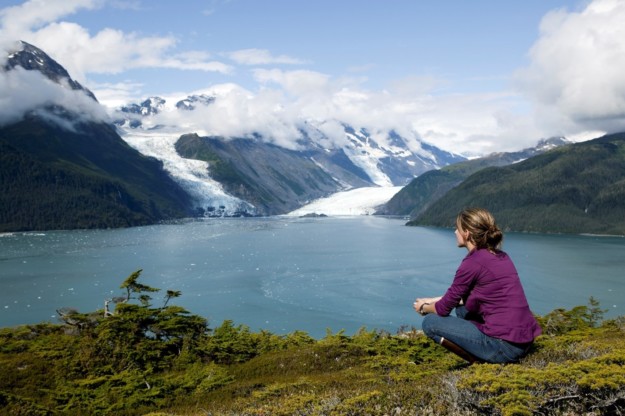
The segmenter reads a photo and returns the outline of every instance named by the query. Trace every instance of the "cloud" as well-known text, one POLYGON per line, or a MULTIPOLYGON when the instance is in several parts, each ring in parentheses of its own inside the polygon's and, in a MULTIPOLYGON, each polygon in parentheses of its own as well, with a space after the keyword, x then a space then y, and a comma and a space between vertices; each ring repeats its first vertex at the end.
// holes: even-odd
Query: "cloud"
POLYGON ((73 78, 85 83, 87 73, 106 73, 113 74, 136 68, 169 68, 224 73, 229 73, 233 67, 218 61, 210 60, 210 55, 202 51, 191 51, 172 53, 177 45, 177 39, 172 36, 141 36, 136 33, 129 33, 109 28, 103 29, 93 35, 79 24, 58 20, 81 9, 93 9, 101 6, 104 2, 93 0, 30 0, 21 5, 0 10, 1 43, 24 40, 42 49, 66 68, 73 78))
POLYGON ((600 130, 612 132, 625 130, 625 44, 625 2, 617 0, 595 0, 580 12, 554 11, 544 17, 540 26, 540 36, 529 52, 530 64, 516 74, 517 87, 524 91, 535 105, 537 122, 547 129, 560 130, 566 133, 582 130, 600 130))
MULTIPOLYGON (((449 94, 449 81, 437 76, 415 75, 390 82, 388 90, 373 91, 365 88, 359 79, 339 78, 309 70, 256 69, 252 72, 270 109, 283 109, 270 115, 281 120, 283 125, 299 125, 313 123, 336 143, 343 141, 341 122, 368 129, 381 143, 391 129, 410 139, 413 149, 419 147, 418 140, 423 140, 448 150, 470 154, 483 154, 495 151, 510 151, 534 145, 538 139, 556 135, 584 138, 597 137, 601 131, 625 131, 625 43, 625 2, 614 0, 595 0, 579 11, 556 10, 547 14, 541 22, 539 38, 528 53, 530 64, 514 75, 514 89, 488 93, 449 94)), ((240 118, 239 127, 246 128, 246 119, 240 118)), ((249 100, 254 101, 260 97, 253 95, 249 100)))
POLYGON ((37 71, 28 71, 18 67, 7 72, 2 72, 0 78, 0 126, 19 121, 25 113, 35 110, 40 111, 43 116, 47 111, 42 109, 54 104, 72 112, 84 119, 104 121, 109 120, 105 110, 102 106, 82 91, 72 89, 67 85, 63 85, 53 82, 37 71))
MULTIPOLYGON (((417 152, 421 150, 420 139, 445 149, 457 152, 479 153, 503 150, 506 146, 513 150, 519 148, 519 139, 525 140, 522 145, 532 145, 541 137, 535 135, 519 138, 519 126, 527 130, 529 122, 519 118, 514 109, 519 97, 511 93, 472 95, 436 96, 425 94, 412 94, 411 91, 427 91, 435 85, 430 78, 412 78, 404 82, 422 82, 424 86, 390 91, 373 91, 365 89, 357 79, 335 79, 326 74, 303 70, 287 71, 274 69, 252 71, 262 87, 254 92, 235 84, 223 84, 192 92, 216 97, 216 101, 205 107, 198 106, 194 111, 166 111, 152 119, 153 124, 173 126, 179 133, 187 132, 228 137, 252 137, 260 133, 266 141, 291 149, 297 149, 302 129, 315 136, 320 144, 329 148, 346 144, 344 124, 368 130, 378 143, 391 145, 386 142, 391 129, 407 139, 410 149, 417 152)), ((182 96, 165 97, 172 107, 182 96)))
MULTIPOLYGON (((250 138, 257 134, 261 134, 265 140, 289 149, 298 148, 295 139, 301 135, 298 129, 300 120, 290 107, 283 105, 287 102, 282 91, 269 89, 254 93, 236 84, 219 84, 192 94, 205 94, 217 98, 214 102, 207 106, 197 106, 194 111, 176 111, 172 109, 161 113, 154 117, 151 123, 159 125, 173 126, 173 130, 179 133, 184 132, 197 132, 203 135, 214 135, 228 137, 250 138)), ((184 97, 166 97, 168 102, 171 106, 184 97)))
POLYGON ((142 83, 129 81, 123 81, 125 82, 111 83, 105 83, 93 84, 90 86, 92 91, 94 91, 97 97, 98 101, 106 107, 111 108, 118 108, 134 100, 134 98, 141 95, 141 90, 144 85, 142 83))
POLYGON ((120 73, 132 68, 172 68, 184 70, 195 70, 228 73, 232 67, 220 62, 207 60, 207 53, 194 51, 173 55, 168 52, 176 46, 176 40, 172 37, 141 37, 133 33, 128 34, 118 30, 110 29, 103 29, 93 37, 82 27, 73 23, 62 22, 51 24, 30 35, 33 44, 37 45, 63 64, 72 76, 83 81, 86 73, 120 73))
POLYGON ((252 70, 255 80, 261 84, 274 84, 279 86, 287 92, 297 95, 309 95, 322 92, 329 84, 330 76, 314 71, 307 70, 285 71, 278 69, 265 70, 265 69, 252 70))
POLYGON ((38 0, 32 0, 19 5, 0 9, 0 24, 4 36, 18 41, 25 30, 39 28, 62 17, 75 12, 80 9, 92 9, 97 7, 99 2, 92 0, 58 0, 54 1, 38 0))
MULTIPOLYGON (((0 66, 16 45, 16 39, 23 39, 40 48, 65 68, 72 78, 86 85, 87 73, 120 73, 129 69, 144 67, 169 68, 227 73, 231 70, 230 66, 210 59, 210 55, 202 51, 189 51, 172 54, 177 42, 173 36, 143 36, 108 28, 103 29, 94 35, 78 24, 57 20, 83 9, 93 9, 104 5, 102 0, 30 0, 20 5, 0 9, 0 66)), ((107 120, 106 109, 81 93, 53 83, 36 71, 26 71, 18 68, 9 72, 0 71, 0 123, 4 124, 19 120, 25 113, 54 103, 86 118, 97 120, 107 120)), ((128 82, 97 86, 99 96, 105 103, 117 105, 121 103, 120 97, 130 98, 139 91, 141 84, 128 82)), ((135 3, 114 2, 113 7, 136 7, 135 3)))
POLYGON ((239 51, 230 52, 226 54, 229 58, 239 64, 252 66, 259 65, 280 64, 295 65, 304 64, 304 61, 284 55, 274 56, 268 50, 262 49, 244 49, 239 51))
MULTIPOLYGON (((286 55, 276 55, 266 49, 243 49, 221 55, 231 64, 250 66, 254 85, 219 84, 197 92, 217 95, 218 99, 208 107, 191 112, 165 112, 160 116, 162 124, 176 125, 182 129, 226 136, 249 137, 258 132, 274 143, 296 149, 300 129, 313 127, 327 136, 327 145, 340 144, 345 140, 342 123, 369 130, 376 139, 383 143, 391 129, 410 139, 410 144, 415 150, 423 140, 450 151, 476 154, 517 149, 535 144, 539 138, 557 135, 584 137, 584 131, 625 131, 625 33, 625 2, 614 0, 595 0, 579 11, 555 10, 543 17, 538 38, 528 54, 529 64, 514 75, 514 89, 488 93, 452 93, 452 83, 436 74, 408 74, 376 90, 367 89, 366 67, 345 69, 347 76, 336 75, 305 69, 285 70, 285 65, 304 65, 308 62, 286 55)), ((234 72, 234 67, 214 58, 205 51, 180 51, 176 36, 149 36, 108 28, 92 33, 77 24, 62 19, 80 10, 101 8, 106 3, 95 0, 30 0, 21 5, 0 9, 1 40, 23 39, 41 48, 66 68, 72 76, 84 84, 90 73, 117 74, 135 68, 169 68, 229 74, 234 72)), ((118 105, 124 99, 136 101, 142 87, 139 82, 128 82, 90 86, 107 105, 118 105)), ((18 80, 3 80, 3 87, 18 80)), ((178 99, 193 93, 185 91, 178 99)))

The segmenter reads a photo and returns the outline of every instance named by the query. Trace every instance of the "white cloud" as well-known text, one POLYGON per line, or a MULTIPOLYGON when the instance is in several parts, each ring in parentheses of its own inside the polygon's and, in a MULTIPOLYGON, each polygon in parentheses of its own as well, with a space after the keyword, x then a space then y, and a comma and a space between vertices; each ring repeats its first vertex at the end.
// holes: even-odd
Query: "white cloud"
MULTIPOLYGON (((309 71, 287 71, 275 70, 254 70, 255 77, 263 86, 257 91, 250 91, 235 84, 219 85, 193 93, 217 96, 215 102, 206 107, 200 107, 192 112, 167 112, 154 119, 152 123, 176 126, 187 132, 194 131, 203 134, 230 137, 250 137, 255 133, 261 134, 265 139, 294 150, 302 128, 314 127, 326 136, 325 146, 344 145, 346 140, 343 127, 344 122, 357 129, 366 128, 379 143, 385 143, 389 131, 394 130, 408 139, 412 151, 420 151, 420 139, 452 151, 478 153, 499 150, 506 146, 511 150, 519 148, 519 120, 513 109, 519 97, 509 94, 498 94, 446 96, 415 95, 399 91, 369 91, 353 80, 344 79, 336 80, 325 74, 309 71), (501 143, 502 138, 508 142, 501 143)), ((534 145, 539 136, 532 135, 522 139, 524 145, 534 145)), ((186 95, 167 98, 171 105, 186 95)), ((424 88, 432 85, 427 77, 424 88)))
POLYGON ((105 83, 97 84, 91 83, 90 88, 97 98, 100 103, 109 108, 118 108, 134 100, 136 96, 141 96, 141 90, 144 84, 130 81, 124 81, 126 82, 112 83, 105 83))
POLYGON ((254 76, 257 81, 262 84, 277 84, 287 92, 297 95, 308 95, 322 93, 329 84, 330 76, 318 72, 306 70, 289 71, 285 71, 278 69, 264 70, 266 69, 258 69, 253 71, 254 76))
POLYGON ((285 100, 282 92, 278 90, 264 90, 255 94, 235 84, 220 84, 204 90, 196 91, 192 93, 197 95, 204 94, 218 98, 214 102, 205 107, 198 105, 194 111, 175 111, 172 105, 186 96, 175 96, 165 97, 169 105, 168 111, 164 111, 151 119, 154 124, 170 126, 177 132, 196 132, 202 135, 215 135, 227 137, 251 137, 255 134, 261 134, 266 140, 287 148, 294 149, 298 147, 294 140, 299 136, 298 125, 299 119, 290 113, 290 108, 284 106, 285 100))
POLYGON ((232 69, 229 65, 216 61, 212 61, 207 53, 199 51, 191 51, 176 53, 171 52, 178 43, 174 36, 141 36, 135 33, 128 33, 110 28, 106 28, 93 35, 85 28, 75 23, 57 20, 81 9, 90 9, 99 7, 102 1, 90 0, 30 0, 19 6, 0 9, 1 42, 5 44, 17 40, 24 40, 40 48, 65 67, 73 78, 84 82, 88 73, 118 73, 135 68, 170 68, 225 73, 229 73, 232 69))
POLYGON ((53 82, 37 71, 28 71, 18 67, 10 71, 2 73, 0 77, 0 125, 19 121, 26 112, 53 104, 58 105, 86 119, 95 120, 108 120, 108 116, 103 107, 80 90, 73 90, 68 86, 53 82))
POLYGON ((268 50, 262 49, 245 49, 227 53, 226 55, 235 62, 244 65, 257 65, 280 64, 296 65, 305 63, 304 61, 285 55, 273 56, 268 50))
POLYGON ((530 65, 517 73, 518 85, 535 104, 537 121, 544 129, 559 130, 566 134, 582 130, 625 131, 625 44, 625 2, 618 0, 595 0, 580 12, 554 11, 546 15, 541 22, 539 39, 529 51, 530 65))
POLYGON ((174 68, 184 70, 196 70, 226 73, 230 71, 230 67, 220 62, 206 60, 206 53, 196 52, 188 52, 172 56, 169 52, 176 44, 176 40, 172 37, 141 37, 133 33, 128 34, 118 30, 110 29, 103 29, 93 37, 82 27, 74 23, 62 22, 48 25, 40 30, 29 35, 30 41, 48 53, 65 66, 69 73, 79 80, 85 80, 85 73, 120 73, 129 69, 138 68, 174 68))
MULTIPOLYGON (((527 56, 531 62, 514 76, 517 90, 475 94, 451 94, 451 83, 435 74, 417 74, 389 82, 388 89, 371 90, 365 87, 366 77, 342 77, 305 69, 287 71, 264 65, 301 65, 307 62, 285 55, 275 55, 265 49, 244 49, 225 54, 236 64, 257 66, 251 72, 256 85, 246 88, 233 84, 216 85, 202 92, 216 94, 220 98, 211 105, 191 113, 163 113, 161 122, 218 135, 243 137, 258 133, 285 147, 295 148, 301 126, 312 124, 329 137, 328 145, 345 140, 341 123, 366 128, 382 142, 391 129, 410 139, 413 150, 419 148, 419 138, 450 151, 476 154, 518 149, 532 145, 540 138, 558 134, 586 138, 584 131, 608 131, 625 130, 625 27, 625 2, 616 0, 595 0, 579 12, 556 10, 545 16, 541 24, 539 37, 527 56)), ((110 28, 92 34, 85 27, 60 19, 81 9, 95 9, 105 4, 95 0, 30 0, 21 5, 0 10, 1 40, 23 39, 39 47, 65 67, 73 77, 86 85, 90 73, 118 73, 137 68, 170 68, 230 74, 234 68, 214 59, 206 51, 179 51, 176 36, 146 36, 110 28)), ((140 95, 141 83, 129 82, 99 85, 92 88, 106 105, 115 105, 140 95)), ((17 80, 1 80, 5 86, 17 80)), ((192 93, 184 92, 178 99, 192 93)))
MULTIPOLYGON (((106 28, 92 36, 84 27, 77 24, 58 20, 81 9, 94 9, 104 4, 101 0, 31 0, 17 6, 0 9, 0 40, 1 62, 5 59, 9 51, 14 50, 17 39, 24 40, 38 47, 63 66, 73 78, 85 85, 89 73, 120 73, 132 68, 150 67, 221 72, 228 73, 232 67, 220 62, 212 61, 206 52, 190 51, 173 54, 169 53, 176 45, 176 40, 173 36, 163 37, 159 36, 147 37, 106 28)), ((0 124, 20 120, 24 113, 49 104, 54 103, 83 116, 98 120, 106 119, 106 110, 82 93, 55 84, 36 71, 24 71, 19 68, 8 72, 0 72, 0 124)), ((99 98, 108 105, 120 105, 122 99, 136 96, 141 85, 136 83, 129 82, 96 86, 99 98)), ((131 6, 135 4, 115 2, 114 7, 131 6)))
POLYGON ((36 29, 41 27, 62 17, 75 12, 80 9, 86 8, 89 9, 96 8, 100 2, 93 0, 31 0, 19 5, 0 9, 0 23, 2 28, 3 36, 17 40, 29 29, 36 29))

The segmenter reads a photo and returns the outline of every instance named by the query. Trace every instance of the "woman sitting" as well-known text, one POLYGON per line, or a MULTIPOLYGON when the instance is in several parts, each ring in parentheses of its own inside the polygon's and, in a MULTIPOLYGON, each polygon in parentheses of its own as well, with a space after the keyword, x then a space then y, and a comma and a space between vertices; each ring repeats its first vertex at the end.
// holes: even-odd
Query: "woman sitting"
POLYGON ((417 298, 413 305, 416 311, 425 316, 422 323, 423 332, 433 340, 471 363, 476 362, 504 363, 515 362, 525 355, 536 337, 541 334, 541 329, 530 309, 516 269, 510 257, 500 249, 503 235, 489 211, 479 208, 464 209, 457 217, 455 234, 458 246, 469 250, 456 272, 453 282, 443 296, 434 298, 417 298), (456 309, 456 316, 450 316, 452 309, 456 309))

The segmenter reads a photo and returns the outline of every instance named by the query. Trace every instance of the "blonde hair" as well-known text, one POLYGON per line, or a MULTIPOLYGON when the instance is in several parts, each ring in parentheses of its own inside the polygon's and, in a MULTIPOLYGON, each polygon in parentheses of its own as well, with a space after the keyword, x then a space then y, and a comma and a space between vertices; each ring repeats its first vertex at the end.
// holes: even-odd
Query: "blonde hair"
POLYGON ((494 252, 501 249, 503 237, 503 233, 497 225, 493 216, 488 210, 481 208, 466 208, 458 214, 456 221, 457 225, 460 229, 469 233, 468 239, 479 249, 484 248, 494 252))

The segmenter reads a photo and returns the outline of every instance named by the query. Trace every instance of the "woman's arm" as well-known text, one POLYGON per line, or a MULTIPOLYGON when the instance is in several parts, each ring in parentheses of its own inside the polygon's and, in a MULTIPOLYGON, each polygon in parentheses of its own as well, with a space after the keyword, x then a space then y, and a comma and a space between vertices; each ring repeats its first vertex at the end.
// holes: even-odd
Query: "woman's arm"
POLYGON ((448 316, 456 306, 465 304, 465 302, 469 297, 476 282, 482 272, 482 265, 476 261, 470 253, 462 262, 457 270, 451 285, 447 290, 444 295, 436 304, 436 313, 442 316, 448 316))

